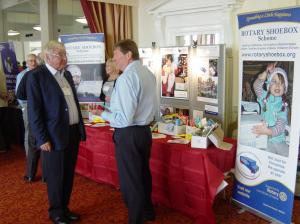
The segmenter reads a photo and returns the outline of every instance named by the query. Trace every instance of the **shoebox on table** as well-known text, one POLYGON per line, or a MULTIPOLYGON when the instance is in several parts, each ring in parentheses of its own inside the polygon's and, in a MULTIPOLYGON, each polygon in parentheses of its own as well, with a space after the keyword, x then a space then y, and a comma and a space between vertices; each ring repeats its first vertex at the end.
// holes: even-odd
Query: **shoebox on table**
POLYGON ((203 149, 207 149, 207 148, 210 144, 211 143, 208 137, 198 136, 192 136, 191 143, 191 147, 194 148, 203 149))

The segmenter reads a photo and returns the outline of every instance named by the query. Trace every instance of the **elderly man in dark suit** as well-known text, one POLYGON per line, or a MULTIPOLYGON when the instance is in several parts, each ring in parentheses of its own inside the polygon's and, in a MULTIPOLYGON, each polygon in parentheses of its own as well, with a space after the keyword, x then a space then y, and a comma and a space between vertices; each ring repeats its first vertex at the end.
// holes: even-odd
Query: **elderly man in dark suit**
POLYGON ((65 224, 79 219, 79 215, 70 211, 68 207, 73 185, 74 172, 78 153, 79 143, 80 140, 85 140, 85 131, 72 76, 65 68, 67 62, 66 51, 64 45, 56 41, 50 41, 45 46, 43 50, 45 63, 34 70, 28 78, 26 83, 27 89, 29 123, 38 146, 42 151, 43 157, 43 172, 47 181, 47 185, 49 205, 49 217, 54 223, 61 224, 65 224))

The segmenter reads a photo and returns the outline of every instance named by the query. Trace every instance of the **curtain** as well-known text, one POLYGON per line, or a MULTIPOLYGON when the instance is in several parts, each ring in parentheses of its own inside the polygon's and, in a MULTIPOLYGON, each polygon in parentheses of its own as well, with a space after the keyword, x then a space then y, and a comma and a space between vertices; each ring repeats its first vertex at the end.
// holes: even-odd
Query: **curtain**
POLYGON ((104 33, 105 37, 105 52, 106 58, 112 57, 113 53, 113 45, 117 42, 123 39, 132 39, 132 7, 130 6, 113 4, 93 1, 85 0, 81 0, 81 4, 91 32, 94 33, 104 33))

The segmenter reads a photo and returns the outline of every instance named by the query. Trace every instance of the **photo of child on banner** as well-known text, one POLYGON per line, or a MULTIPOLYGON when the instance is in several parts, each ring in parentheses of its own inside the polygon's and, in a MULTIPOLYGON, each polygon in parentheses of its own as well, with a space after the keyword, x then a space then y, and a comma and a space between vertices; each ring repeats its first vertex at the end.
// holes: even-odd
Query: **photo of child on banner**
POLYGON ((188 97, 187 92, 187 81, 188 73, 187 75, 188 67, 188 57, 187 53, 188 49, 186 48, 180 49, 182 48, 166 48, 161 50, 162 57, 161 74, 161 95, 164 97, 169 97, 186 98, 188 97))
POLYGON ((165 96, 174 96, 175 77, 175 73, 177 73, 177 66, 174 62, 173 55, 169 54, 167 55, 166 55, 163 62, 162 73, 162 95, 165 96))
POLYGON ((283 156, 288 157, 289 153, 289 137, 290 111, 292 99, 291 98, 293 75, 293 62, 259 62, 255 63, 251 62, 244 62, 243 90, 241 107, 242 107, 240 139, 239 142, 245 145, 262 149, 269 152, 283 156), (262 67, 262 72, 259 72, 256 76, 249 79, 249 75, 254 68, 258 68, 262 67), (254 80, 251 88, 250 84, 251 80, 254 80), (253 102, 254 98, 256 98, 256 102, 253 102))

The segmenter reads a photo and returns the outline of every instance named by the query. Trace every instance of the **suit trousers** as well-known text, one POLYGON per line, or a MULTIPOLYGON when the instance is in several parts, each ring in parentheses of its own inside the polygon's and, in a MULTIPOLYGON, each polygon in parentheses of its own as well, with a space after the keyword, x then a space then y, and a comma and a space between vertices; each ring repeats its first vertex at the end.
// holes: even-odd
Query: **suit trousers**
POLYGON ((79 129, 78 125, 70 125, 69 128, 69 139, 67 147, 59 150, 55 149, 49 152, 42 151, 43 167, 43 174, 46 179, 48 195, 49 207, 48 211, 50 217, 54 218, 58 216, 63 216, 65 211, 67 211, 73 186, 73 182, 75 169, 77 159, 79 144, 79 129))
POLYGON ((34 136, 33 136, 29 126, 27 104, 23 104, 22 107, 22 112, 24 124, 24 144, 27 160, 27 165, 26 176, 33 178, 35 178, 35 176, 37 172, 38 164, 40 156, 40 150, 36 147, 35 142, 34 136))
POLYGON ((6 136, 4 132, 8 130, 5 130, 4 119, 5 119, 6 107, 0 107, 0 151, 6 151, 7 149, 7 147, 6 136))
POLYGON ((132 127, 120 128, 115 128, 114 136, 113 137, 115 145, 118 170, 121 190, 125 203, 128 208, 128 224, 139 224, 143 223, 146 216, 150 214, 154 214, 153 204, 151 199, 152 187, 152 177, 150 171, 149 163, 152 143, 151 131, 149 126, 130 126, 132 127))

